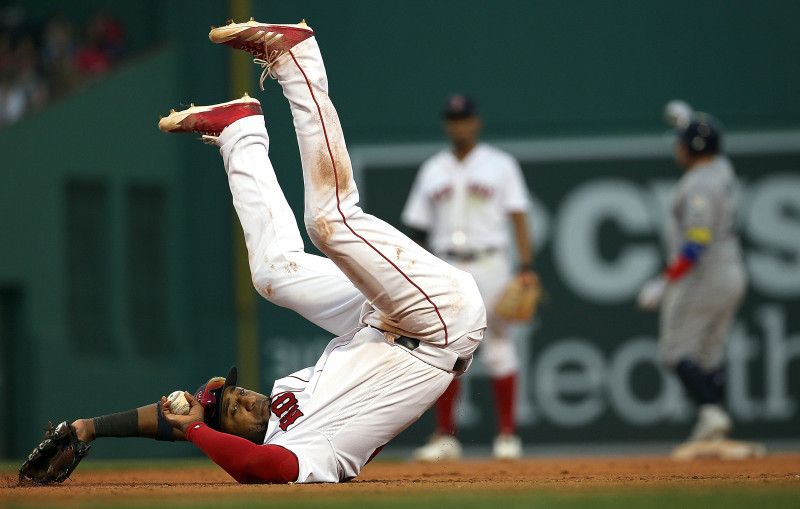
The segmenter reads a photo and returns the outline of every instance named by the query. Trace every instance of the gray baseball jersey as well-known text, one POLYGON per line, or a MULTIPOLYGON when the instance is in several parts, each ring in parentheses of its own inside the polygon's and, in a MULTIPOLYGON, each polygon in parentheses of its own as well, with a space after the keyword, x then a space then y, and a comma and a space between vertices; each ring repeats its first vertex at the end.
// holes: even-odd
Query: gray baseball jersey
POLYGON ((711 161, 701 164, 686 172, 676 185, 671 204, 668 253, 670 260, 678 256, 687 240, 707 245, 698 261, 687 274, 669 287, 661 308, 661 347, 662 357, 666 364, 672 366, 684 358, 690 358, 706 369, 718 368, 721 361, 725 336, 745 291, 746 277, 735 227, 736 213, 737 180, 731 163, 726 156, 716 156, 711 161))

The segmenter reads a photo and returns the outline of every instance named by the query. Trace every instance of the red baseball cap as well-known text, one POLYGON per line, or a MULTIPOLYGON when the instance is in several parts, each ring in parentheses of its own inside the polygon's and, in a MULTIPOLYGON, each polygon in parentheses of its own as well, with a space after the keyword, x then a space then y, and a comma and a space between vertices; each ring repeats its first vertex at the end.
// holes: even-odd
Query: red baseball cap
POLYGON ((214 377, 198 388, 194 395, 204 409, 204 423, 211 428, 221 432, 221 413, 222 398, 227 388, 236 385, 238 374, 237 368, 235 365, 230 368, 226 377, 214 377))

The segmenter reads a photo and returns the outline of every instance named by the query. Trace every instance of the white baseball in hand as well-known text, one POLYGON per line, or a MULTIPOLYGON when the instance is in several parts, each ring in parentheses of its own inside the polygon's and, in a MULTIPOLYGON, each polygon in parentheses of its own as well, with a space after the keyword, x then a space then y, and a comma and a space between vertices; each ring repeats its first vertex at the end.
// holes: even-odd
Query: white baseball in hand
POLYGON ((179 415, 187 415, 190 410, 190 405, 184 394, 184 391, 180 390, 172 392, 167 398, 167 401, 171 403, 169 409, 172 414, 179 415))

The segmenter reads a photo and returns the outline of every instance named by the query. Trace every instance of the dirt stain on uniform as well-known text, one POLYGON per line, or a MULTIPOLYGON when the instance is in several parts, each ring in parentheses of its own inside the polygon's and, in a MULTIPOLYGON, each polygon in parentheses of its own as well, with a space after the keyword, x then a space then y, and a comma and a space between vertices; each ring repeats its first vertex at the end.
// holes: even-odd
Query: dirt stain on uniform
POLYGON ((333 228, 329 221, 323 216, 318 216, 315 220, 316 225, 319 236, 319 239, 324 245, 328 244, 330 239, 333 234, 333 228))
POLYGON ((337 179, 340 192, 349 191, 352 185, 352 170, 349 158, 344 143, 344 139, 336 110, 329 100, 320 100, 320 121, 324 122, 324 126, 328 142, 322 145, 317 155, 316 167, 312 173, 312 177, 316 186, 321 189, 326 188, 336 188, 337 179))
POLYGON ((336 189, 338 181, 338 192, 345 192, 349 190, 352 183, 352 170, 348 159, 339 157, 335 146, 332 145, 333 159, 326 146, 318 151, 314 169, 311 175, 315 187, 320 190, 327 189, 336 189))
POLYGON ((449 294, 450 298, 450 308, 453 313, 457 313, 461 311, 465 304, 464 300, 464 296, 461 289, 460 281, 455 278, 451 276, 448 279, 452 290, 449 294))
POLYGON ((397 250, 396 251, 397 259, 399 262, 401 254, 403 253, 403 249, 399 247, 395 249, 397 250))

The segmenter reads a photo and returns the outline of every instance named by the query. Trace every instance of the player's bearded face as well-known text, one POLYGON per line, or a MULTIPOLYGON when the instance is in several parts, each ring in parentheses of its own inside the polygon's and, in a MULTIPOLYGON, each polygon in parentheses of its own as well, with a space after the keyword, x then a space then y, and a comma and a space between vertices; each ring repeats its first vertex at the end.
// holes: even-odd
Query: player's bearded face
POLYGON ((221 428, 223 432, 241 437, 260 445, 262 444, 265 436, 270 415, 270 402, 269 398, 261 394, 238 387, 229 387, 223 396, 221 428))

